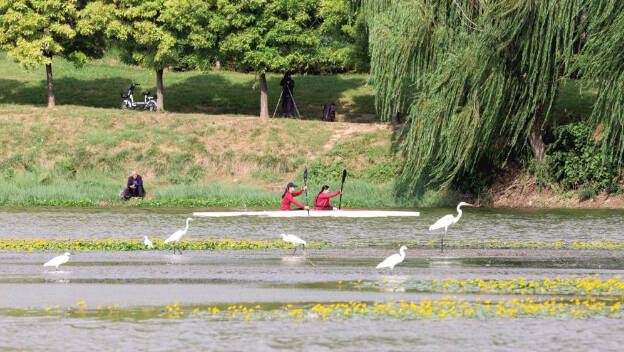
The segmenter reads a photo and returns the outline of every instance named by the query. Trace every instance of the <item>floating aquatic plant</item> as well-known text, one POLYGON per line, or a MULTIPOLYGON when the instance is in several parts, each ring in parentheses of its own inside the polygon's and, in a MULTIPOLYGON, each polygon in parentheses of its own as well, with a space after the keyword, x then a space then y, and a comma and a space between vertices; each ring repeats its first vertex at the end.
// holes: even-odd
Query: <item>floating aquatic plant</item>
MULTIPOLYGON (((166 244, 160 239, 152 239, 153 244, 153 248, 149 249, 143 243, 143 239, 0 239, 0 250, 35 251, 33 250, 58 251, 123 251, 146 250, 169 250, 173 249, 173 244, 166 244)), ((291 244, 283 242, 280 240, 244 240, 222 239, 183 239, 178 242, 177 247, 183 250, 241 250, 264 249, 290 249, 294 248, 291 244)), ((327 246, 327 243, 318 241, 308 241, 308 247, 315 248, 321 248, 327 246)))
POLYGON ((169 319, 192 318, 224 321, 235 320, 320 320, 377 319, 419 320, 424 319, 440 320, 444 319, 537 318, 584 318, 607 317, 620 319, 624 318, 624 311, 622 307, 623 300, 604 301, 593 298, 569 298, 555 297, 548 299, 530 297, 494 300, 488 299, 477 299, 473 301, 448 296, 440 299, 424 299, 420 301, 354 302, 315 303, 271 305, 251 304, 196 306, 181 306, 177 303, 160 307, 150 307, 123 309, 116 305, 89 309, 86 303, 80 301, 77 306, 68 308, 48 307, 43 310, 34 309, 22 310, 18 309, 0 310, 0 314, 15 316, 43 316, 48 315, 77 318, 82 317, 93 317, 118 319, 122 318, 139 320, 146 319, 169 319))

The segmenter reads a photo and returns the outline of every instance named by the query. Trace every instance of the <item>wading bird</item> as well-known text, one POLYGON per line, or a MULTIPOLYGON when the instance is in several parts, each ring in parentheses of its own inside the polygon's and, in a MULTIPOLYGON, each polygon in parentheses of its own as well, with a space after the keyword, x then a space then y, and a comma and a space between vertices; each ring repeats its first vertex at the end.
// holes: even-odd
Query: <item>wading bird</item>
POLYGON ((288 234, 280 234, 281 238, 283 242, 292 243, 295 247, 293 254, 295 253, 299 245, 302 245, 303 249, 305 249, 306 243, 306 241, 294 235, 288 234))
POLYGON ((144 244, 147 248, 151 249, 153 248, 153 244, 152 243, 147 236, 144 236, 144 244))
POLYGON ((450 214, 446 215, 438 220, 438 221, 429 227, 430 231, 438 229, 444 228, 444 233, 441 239, 441 252, 443 252, 444 244, 444 238, 447 234, 448 227, 458 222, 462 216, 462 212, 461 207, 464 206, 473 206, 471 203, 461 202, 457 205, 456 209, 458 213, 456 217, 450 214))
POLYGON ((405 252, 408 248, 405 246, 401 246, 398 254, 394 254, 386 258, 386 259, 376 266, 376 269, 389 268, 391 271, 395 266, 403 261, 406 255, 405 252))
MULTIPOLYGON (((166 244, 171 242, 175 243, 173 245, 173 250, 175 255, 177 241, 178 242, 187 232, 189 227, 189 222, 193 220, 193 219, 189 217, 189 218, 186 219, 186 225, 184 229, 176 231, 176 232, 167 238, 164 242, 166 244)), ((178 247, 178 251, 182 254, 182 252, 178 247)))
POLYGON ((56 267, 56 270, 58 270, 59 266, 68 262, 71 254, 69 252, 65 252, 64 254, 53 258, 47 262, 42 265, 45 267, 52 266, 56 267))

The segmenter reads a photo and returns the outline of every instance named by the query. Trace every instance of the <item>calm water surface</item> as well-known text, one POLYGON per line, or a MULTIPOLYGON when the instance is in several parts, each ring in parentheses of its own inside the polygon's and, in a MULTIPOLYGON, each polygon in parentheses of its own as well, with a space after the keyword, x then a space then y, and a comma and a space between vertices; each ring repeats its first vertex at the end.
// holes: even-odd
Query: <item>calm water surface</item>
MULTIPOLYGON (((425 240, 436 238, 439 233, 428 232, 428 227, 444 214, 455 213, 455 209, 424 209, 417 218, 367 218, 358 219, 336 218, 291 218, 287 219, 258 217, 196 218, 189 230, 188 238, 275 239, 282 233, 293 233, 305 238, 346 244, 349 240, 375 244, 381 244, 404 240, 425 240)), ((163 238, 183 227, 185 218, 198 209, 151 209, 135 208, 110 210, 104 209, 83 209, 69 208, 61 209, 39 208, 0 208, 0 236, 16 238, 136 238, 144 235, 163 238)), ((464 208, 464 214, 460 222, 449 230, 448 236, 449 240, 470 239, 530 240, 553 241, 559 240, 578 241, 605 240, 620 241, 624 238, 624 210, 491 210, 464 208)))
MULTIPOLYGON (((91 307, 117 304, 123 309, 154 309, 178 302, 182 305, 247 304, 269 304, 358 301, 379 302, 402 299, 416 301, 442 298, 440 294, 423 292, 390 292, 339 287, 336 281, 380 281, 385 274, 374 269, 376 264, 396 250, 382 246, 393 241, 438 238, 427 231, 428 226, 450 209, 423 210, 420 219, 304 219, 247 218, 195 219, 188 236, 196 238, 272 239, 282 232, 297 234, 305 238, 346 244, 350 239, 375 245, 368 247, 309 250, 303 255, 294 256, 288 251, 187 251, 181 256, 159 251, 113 252, 78 252, 60 271, 44 270, 41 264, 58 253, 0 252, 0 350, 53 351, 122 351, 221 350, 384 351, 422 350, 427 351, 534 351, 587 350, 620 351, 624 340, 624 321, 607 318, 579 320, 545 319, 505 319, 471 320, 465 319, 409 321, 366 318, 341 321, 213 321, 194 316, 173 321, 156 316, 144 319, 70 318, 55 316, 16 316, 7 312, 13 308, 40 310, 48 306, 75 307, 78 301, 84 301, 91 307)), ((624 257, 622 253, 605 251, 455 250, 442 254, 434 250, 408 250, 406 260, 389 275, 390 280, 421 280, 451 278, 571 277, 598 274, 602 277, 624 276, 624 257)), ((191 209, 126 209, 122 211, 70 209, 0 209, 0 238, 135 238, 144 234, 163 238, 182 226, 191 209)), ((600 240, 623 241, 621 211, 498 211, 467 209, 459 225, 449 232, 450 239, 469 239, 600 240)), ((453 297, 472 300, 491 296, 460 294, 453 297)))

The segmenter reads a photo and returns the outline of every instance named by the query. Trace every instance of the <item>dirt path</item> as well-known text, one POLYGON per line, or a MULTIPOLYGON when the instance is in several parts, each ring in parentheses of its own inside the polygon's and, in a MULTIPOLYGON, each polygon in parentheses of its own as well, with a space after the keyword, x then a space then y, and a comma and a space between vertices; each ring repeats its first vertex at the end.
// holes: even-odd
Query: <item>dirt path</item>
POLYGON ((329 152, 337 143, 346 139, 350 135, 356 133, 370 133, 380 129, 388 129, 387 125, 383 124, 378 124, 344 123, 342 127, 346 127, 342 129, 335 130, 333 134, 326 143, 323 148, 323 153, 315 156, 315 159, 325 153, 329 152))

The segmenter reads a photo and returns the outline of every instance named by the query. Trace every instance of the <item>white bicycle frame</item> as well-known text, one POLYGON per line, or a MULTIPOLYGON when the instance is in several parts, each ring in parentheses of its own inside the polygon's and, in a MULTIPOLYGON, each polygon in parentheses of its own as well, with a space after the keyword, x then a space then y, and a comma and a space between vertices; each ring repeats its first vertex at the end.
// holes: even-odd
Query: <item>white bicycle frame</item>
MULTIPOLYGON (((133 109, 137 108, 137 104, 134 99, 133 94, 133 89, 129 89, 127 94, 127 98, 124 99, 124 101, 129 107, 133 109)), ((150 101, 154 101, 156 105, 156 101, 155 97, 148 95, 144 94, 144 99, 143 103, 144 105, 144 109, 148 105, 150 101)))

